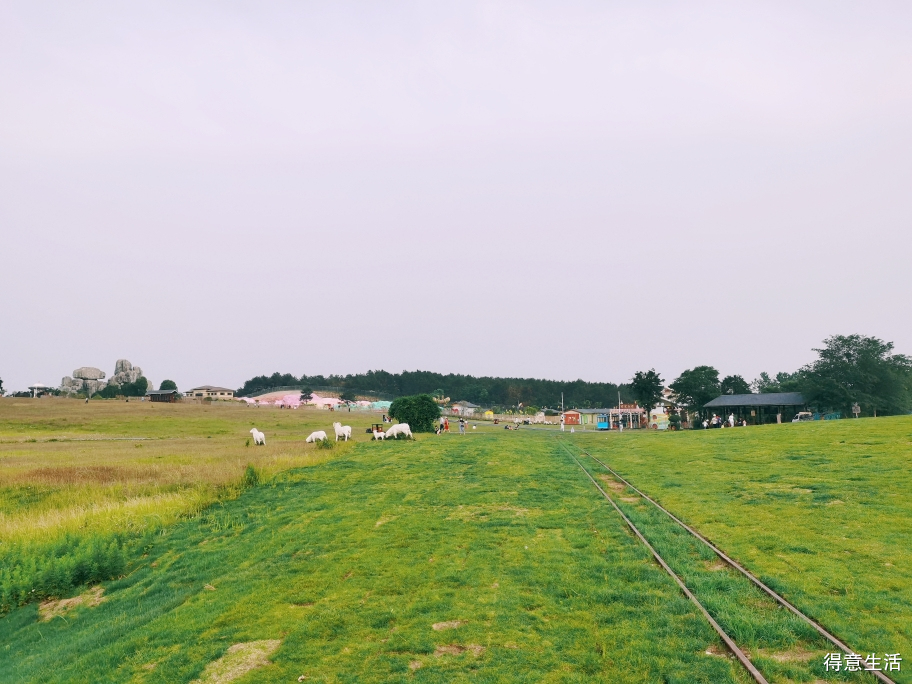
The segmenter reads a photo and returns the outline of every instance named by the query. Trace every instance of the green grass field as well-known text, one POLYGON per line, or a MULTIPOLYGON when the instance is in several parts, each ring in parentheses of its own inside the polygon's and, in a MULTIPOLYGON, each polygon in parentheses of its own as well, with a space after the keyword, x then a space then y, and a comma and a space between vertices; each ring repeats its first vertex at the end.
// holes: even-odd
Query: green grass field
POLYGON ((698 529, 812 617, 818 619, 859 650, 912 654, 912 483, 912 418, 900 417, 656 435, 574 435, 577 444, 595 454, 631 482, 698 529))
MULTIPOLYGON (((749 679, 702 617, 652 559, 572 460, 581 447, 593 452, 694 525, 793 601, 862 650, 909 653, 910 622, 908 463, 912 420, 904 418, 689 433, 564 434, 535 430, 509 432, 484 425, 464 436, 419 435, 416 442, 370 443, 363 429, 373 416, 341 414, 355 429, 356 443, 324 452, 302 442, 311 429, 328 429, 336 413, 237 407, 0 400, 0 549, 16 549, 39 565, 43 555, 117 541, 121 562, 97 594, 83 587, 57 593, 70 603, 32 601, 0 618, 0 682, 213 681, 463 681, 745 682, 749 679), (267 448, 245 447, 251 422, 267 433, 267 448), (248 462, 261 471, 261 484, 246 488, 241 481, 248 462), (130 513, 136 499, 149 502, 143 515, 130 513)), ((583 457, 586 465, 771 681, 873 681, 871 677, 823 672, 824 642, 660 516, 583 457)), ((899 682, 912 681, 904 672, 890 674, 899 682)))

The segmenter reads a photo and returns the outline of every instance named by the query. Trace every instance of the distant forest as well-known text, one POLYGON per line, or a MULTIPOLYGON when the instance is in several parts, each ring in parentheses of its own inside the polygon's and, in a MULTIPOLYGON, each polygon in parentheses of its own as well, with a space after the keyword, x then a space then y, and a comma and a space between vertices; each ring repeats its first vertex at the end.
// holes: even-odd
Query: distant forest
POLYGON ((397 397, 425 393, 442 395, 454 401, 464 400, 484 406, 512 407, 518 405, 555 408, 560 406, 562 391, 566 406, 585 408, 617 406, 619 389, 623 402, 632 401, 627 385, 578 381, 568 382, 522 378, 479 377, 456 374, 443 374, 425 371, 395 373, 379 370, 360 374, 299 376, 275 373, 270 376, 257 376, 247 381, 237 392, 238 397, 273 388, 289 386, 310 387, 338 387, 354 393, 369 391, 386 393, 397 397))

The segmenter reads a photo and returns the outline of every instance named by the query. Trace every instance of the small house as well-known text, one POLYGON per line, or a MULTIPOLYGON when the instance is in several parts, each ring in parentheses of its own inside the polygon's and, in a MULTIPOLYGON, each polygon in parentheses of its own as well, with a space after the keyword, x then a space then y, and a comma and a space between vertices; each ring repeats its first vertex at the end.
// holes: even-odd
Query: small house
POLYGON ((234 390, 228 388, 206 385, 191 389, 187 392, 187 396, 195 398, 229 400, 234 398, 234 390))
POLYGON ((568 410, 563 413, 564 423, 566 425, 581 425, 581 413, 576 410, 568 410))
POLYGON ((153 402, 176 403, 180 398, 178 390, 151 390, 146 392, 146 396, 153 402))

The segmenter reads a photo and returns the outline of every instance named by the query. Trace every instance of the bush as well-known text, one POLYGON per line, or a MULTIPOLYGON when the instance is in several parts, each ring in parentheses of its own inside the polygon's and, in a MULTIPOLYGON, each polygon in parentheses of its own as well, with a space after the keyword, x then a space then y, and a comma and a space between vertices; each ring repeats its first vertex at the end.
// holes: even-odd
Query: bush
POLYGON ((316 447, 320 449, 328 449, 330 450, 334 448, 336 442, 329 440, 328 438, 326 439, 320 440, 316 442, 316 447))
POLYGON ((440 415, 439 407, 432 397, 426 393, 420 395, 401 397, 392 402, 389 411, 389 416, 401 423, 408 423, 412 432, 434 432, 436 423, 440 415))
POLYGON ((115 579, 123 575, 129 568, 128 558, 136 557, 138 547, 151 542, 151 533, 136 538, 122 533, 109 536, 92 536, 85 538, 70 536, 52 544, 15 543, 0 551, 0 616, 32 601, 61 597, 81 585, 115 579))

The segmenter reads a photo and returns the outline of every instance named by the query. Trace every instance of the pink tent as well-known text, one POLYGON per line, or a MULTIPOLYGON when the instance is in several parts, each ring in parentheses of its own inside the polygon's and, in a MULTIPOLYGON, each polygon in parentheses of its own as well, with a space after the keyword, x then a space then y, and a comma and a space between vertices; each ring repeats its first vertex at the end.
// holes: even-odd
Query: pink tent
POLYGON ((342 402, 338 398, 332 397, 320 397, 319 395, 313 394, 309 402, 307 403, 322 407, 329 406, 335 406, 342 402))

